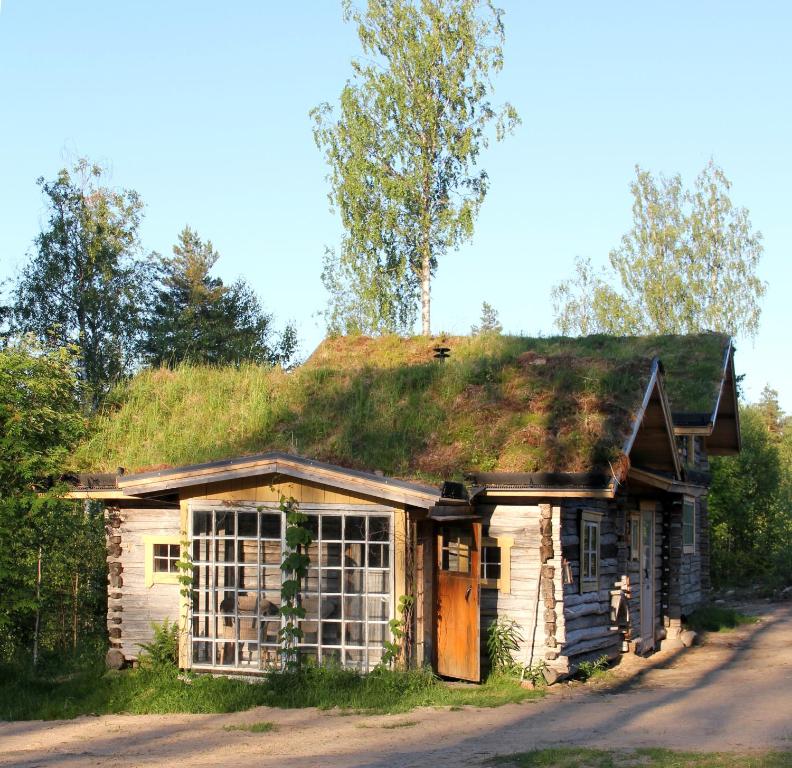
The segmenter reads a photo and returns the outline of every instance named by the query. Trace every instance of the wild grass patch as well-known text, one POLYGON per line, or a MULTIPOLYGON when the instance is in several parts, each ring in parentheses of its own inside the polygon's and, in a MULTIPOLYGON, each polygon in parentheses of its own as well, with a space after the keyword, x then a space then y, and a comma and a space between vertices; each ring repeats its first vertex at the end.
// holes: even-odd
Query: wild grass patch
POLYGON ((223 727, 223 731, 241 731, 253 733, 268 733, 277 730, 275 723, 268 721, 262 721, 248 724, 237 724, 227 725, 223 727))
POLYGON ((338 667, 309 667, 297 673, 273 673, 254 683, 233 678, 181 673, 176 669, 148 666, 119 672, 105 671, 98 663, 65 675, 34 673, 28 668, 0 668, 0 720, 67 719, 81 715, 121 713, 140 714, 197 713, 228 713, 263 706, 286 708, 313 707, 371 714, 395 714, 408 712, 418 707, 492 707, 541 697, 543 692, 522 689, 515 680, 494 676, 481 685, 460 687, 446 684, 426 670, 403 672, 383 670, 364 675, 338 667))
POLYGON ((503 755, 493 760, 490 764, 519 768, 792 768, 792 752, 766 752, 755 754, 682 752, 659 748, 644 748, 632 750, 605 750, 577 747, 565 747, 544 749, 511 755, 503 755))
POLYGON ((723 632, 730 631, 739 626, 758 623, 759 617, 743 614, 732 608, 712 605, 700 608, 689 615, 685 622, 688 628, 698 632, 723 632))

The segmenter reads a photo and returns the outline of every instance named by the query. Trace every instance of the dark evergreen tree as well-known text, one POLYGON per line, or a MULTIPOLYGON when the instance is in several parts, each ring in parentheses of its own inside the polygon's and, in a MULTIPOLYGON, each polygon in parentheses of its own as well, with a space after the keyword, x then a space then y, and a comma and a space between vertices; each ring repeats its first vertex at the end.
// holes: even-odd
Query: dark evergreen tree
POLYGON ((289 324, 281 334, 274 334, 272 314, 265 313, 255 292, 241 279, 226 287, 221 279, 210 275, 210 271, 220 257, 210 241, 204 242, 190 227, 185 227, 179 235, 172 257, 160 257, 158 267, 160 286, 156 294, 143 346, 144 357, 151 365, 174 365, 185 360, 202 363, 221 364, 236 363, 246 360, 287 366, 296 349, 296 330, 289 324))

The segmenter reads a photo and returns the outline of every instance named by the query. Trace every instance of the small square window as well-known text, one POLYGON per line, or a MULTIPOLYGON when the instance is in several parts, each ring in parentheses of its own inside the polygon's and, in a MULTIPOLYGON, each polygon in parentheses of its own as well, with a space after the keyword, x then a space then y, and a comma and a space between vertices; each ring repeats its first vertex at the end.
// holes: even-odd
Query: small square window
POLYGON ((178 564, 181 559, 181 547, 178 536, 152 536, 146 535, 144 539, 145 553, 145 583, 148 588, 156 584, 178 584, 179 570, 178 564))

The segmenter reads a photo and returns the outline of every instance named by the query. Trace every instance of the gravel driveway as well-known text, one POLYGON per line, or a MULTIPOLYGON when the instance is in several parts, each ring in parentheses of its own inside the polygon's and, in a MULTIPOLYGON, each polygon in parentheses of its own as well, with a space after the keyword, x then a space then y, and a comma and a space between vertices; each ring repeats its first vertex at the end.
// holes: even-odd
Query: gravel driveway
POLYGON ((495 755, 554 745, 618 747, 654 746, 703 751, 744 751, 764 749, 792 749, 792 604, 765 605, 760 623, 709 637, 706 644, 691 650, 659 653, 648 659, 626 658, 609 681, 592 685, 558 685, 543 700, 493 709, 420 710, 403 715, 375 716, 345 716, 313 710, 276 710, 264 708, 226 715, 117 716, 85 717, 70 721, 0 723, 0 766, 97 766, 119 768, 135 766, 260 766, 341 768, 366 766, 381 768, 476 766, 495 755), (223 727, 265 720, 277 723, 272 733, 227 732, 223 727))

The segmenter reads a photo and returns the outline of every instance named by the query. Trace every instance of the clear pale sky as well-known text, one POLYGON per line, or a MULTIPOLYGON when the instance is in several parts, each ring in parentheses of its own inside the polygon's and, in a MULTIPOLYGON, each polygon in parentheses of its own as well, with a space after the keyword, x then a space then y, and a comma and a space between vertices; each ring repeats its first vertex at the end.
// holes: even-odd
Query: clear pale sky
MULTIPOLYGON (((222 256, 215 270, 224 280, 246 277, 278 320, 295 319, 305 357, 324 335, 320 312, 326 299, 320 278, 323 249, 338 242, 339 224, 328 208, 325 162, 313 143, 308 110, 319 102, 336 100, 359 46, 353 29, 343 23, 337 0, 307 0, 303 3, 133 0, 1 0, 0 29, 0 279, 11 277, 25 260, 45 213, 36 177, 52 178, 69 159, 82 154, 111 167, 111 184, 138 190, 147 206, 142 232, 144 249, 167 252, 185 223, 213 242, 222 256)), ((655 172, 678 173, 689 183, 712 155, 733 182, 732 201, 749 208, 753 225, 764 234, 765 253, 760 272, 768 284, 760 332, 755 342, 738 339, 737 365, 750 400, 768 383, 780 391, 782 407, 792 412, 792 271, 790 267, 792 139, 792 4, 784 2, 527 2, 504 0, 506 29, 505 68, 496 81, 495 101, 512 101, 524 121, 516 134, 482 155, 492 183, 471 243, 442 259, 433 287, 433 332, 466 333, 478 319, 482 300, 494 304, 508 333, 552 334, 551 286, 571 273, 576 254, 602 265, 631 222, 629 186, 636 162, 655 172)))

